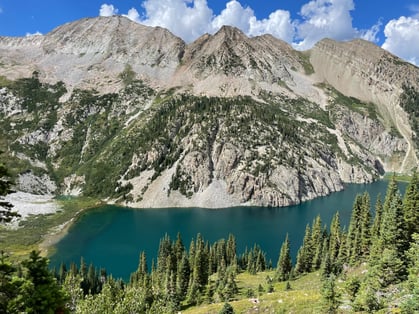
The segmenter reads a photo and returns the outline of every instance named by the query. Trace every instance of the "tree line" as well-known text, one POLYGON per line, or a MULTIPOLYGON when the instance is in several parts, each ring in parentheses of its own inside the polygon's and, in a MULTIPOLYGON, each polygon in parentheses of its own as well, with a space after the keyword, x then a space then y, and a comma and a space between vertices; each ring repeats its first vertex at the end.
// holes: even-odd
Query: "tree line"
MULTIPOLYGON (((342 290, 337 288, 339 279, 344 282, 344 292, 354 311, 373 312, 388 307, 388 296, 396 289, 403 289, 406 297, 398 303, 403 313, 414 313, 419 311, 419 175, 414 174, 403 197, 399 192, 395 179, 390 180, 384 202, 379 196, 372 215, 370 196, 365 193, 355 198, 348 228, 341 226, 339 213, 335 214, 328 228, 318 215, 307 227, 294 264, 290 252, 290 239, 287 235, 280 249, 276 268, 266 259, 266 255, 258 245, 238 255, 234 235, 211 244, 199 234, 186 247, 180 234, 173 240, 166 234, 160 241, 156 262, 149 263, 145 252, 140 252, 138 267, 127 282, 115 279, 103 269, 96 269, 93 265, 87 266, 82 258, 79 267, 73 264, 67 269, 64 264, 56 271, 48 270, 48 259, 39 256, 38 252, 32 252, 28 259, 17 265, 11 263, 8 257, 3 253, 0 260, 0 313, 173 313, 192 306, 217 302, 228 302, 236 299, 239 293, 236 277, 241 272, 255 274, 270 269, 274 270, 274 278, 267 278, 267 285, 255 291, 248 289, 247 293, 249 297, 274 290, 272 283, 279 281, 291 282, 297 278, 313 271, 319 271, 322 279, 322 295, 325 313, 336 313, 342 301, 342 290), (358 275, 349 275, 349 270, 358 268, 366 270, 358 275)), ((231 307, 226 304, 224 311, 230 311, 231 307)))

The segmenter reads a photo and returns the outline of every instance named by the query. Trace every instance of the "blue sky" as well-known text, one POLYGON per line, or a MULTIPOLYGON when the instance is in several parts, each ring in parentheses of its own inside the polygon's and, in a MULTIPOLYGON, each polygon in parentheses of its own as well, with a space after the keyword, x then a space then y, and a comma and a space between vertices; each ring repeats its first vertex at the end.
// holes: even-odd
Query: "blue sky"
POLYGON ((206 32, 213 33, 222 25, 227 24, 235 26, 243 30, 247 35, 252 36, 269 33, 288 42, 298 49, 310 49, 320 38, 329 37, 338 40, 347 40, 358 37, 369 40, 399 56, 413 63, 419 64, 419 0, 264 0, 124 0, 37 0, 0 0, 0 36, 24 36, 37 33, 45 34, 61 24, 86 17, 117 14, 124 15, 137 22, 153 26, 164 26, 189 43, 206 32))

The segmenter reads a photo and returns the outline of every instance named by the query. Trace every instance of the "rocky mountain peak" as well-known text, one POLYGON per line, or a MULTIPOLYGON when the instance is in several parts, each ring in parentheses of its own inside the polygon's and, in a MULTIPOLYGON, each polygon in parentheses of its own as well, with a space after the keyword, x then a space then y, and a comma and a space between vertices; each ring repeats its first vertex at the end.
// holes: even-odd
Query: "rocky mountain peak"
POLYGON ((62 25, 46 35, 21 38, 0 38, 0 116, 0 134, 7 146, 2 147, 16 161, 26 162, 28 170, 57 178, 57 186, 65 193, 83 193, 116 200, 137 206, 226 206, 244 204, 279 206, 293 204, 342 189, 344 182, 369 182, 386 171, 409 171, 417 166, 415 135, 419 129, 411 130, 412 123, 400 104, 403 94, 414 118, 419 81, 419 69, 399 59, 371 43, 360 40, 340 43, 329 39, 322 40, 309 51, 297 52, 288 44, 270 35, 249 37, 235 27, 225 26, 214 34, 205 34, 189 45, 165 29, 137 24, 123 17, 114 16, 85 19, 62 25))
POLYGON ((235 41, 246 41, 248 38, 241 30, 233 26, 225 25, 223 25, 213 36, 215 40, 235 41))

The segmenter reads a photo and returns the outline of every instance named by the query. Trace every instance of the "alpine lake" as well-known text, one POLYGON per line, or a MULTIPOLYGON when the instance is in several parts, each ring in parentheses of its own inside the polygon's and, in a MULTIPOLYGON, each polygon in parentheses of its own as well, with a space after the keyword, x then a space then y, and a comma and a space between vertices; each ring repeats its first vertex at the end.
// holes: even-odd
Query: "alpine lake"
MULTIPOLYGON (((64 238, 55 245, 55 253, 50 258, 51 267, 59 267, 61 263, 69 264, 74 261, 78 265, 82 256, 87 264, 93 263, 96 268, 104 268, 115 278, 129 279, 130 274, 137 269, 140 251, 145 251, 149 268, 156 259, 160 240, 168 233, 173 242, 175 239, 180 232, 185 247, 189 249, 189 243, 199 233, 211 243, 223 238, 227 239, 230 233, 236 237, 237 253, 240 254, 257 244, 266 252, 267 259, 275 267, 281 246, 288 232, 291 244, 291 254, 294 259, 303 239, 306 225, 311 223, 316 216, 320 215, 323 224, 329 225, 334 214, 339 211, 342 226, 348 227, 353 203, 357 194, 369 192, 373 211, 379 193, 383 202, 388 181, 378 181, 371 184, 348 184, 343 191, 338 192, 293 206, 277 208, 253 207, 236 207, 217 209, 191 208, 133 209, 109 205, 86 211, 75 221, 64 238)), ((406 183, 399 183, 399 189, 403 194, 406 187, 406 183)))

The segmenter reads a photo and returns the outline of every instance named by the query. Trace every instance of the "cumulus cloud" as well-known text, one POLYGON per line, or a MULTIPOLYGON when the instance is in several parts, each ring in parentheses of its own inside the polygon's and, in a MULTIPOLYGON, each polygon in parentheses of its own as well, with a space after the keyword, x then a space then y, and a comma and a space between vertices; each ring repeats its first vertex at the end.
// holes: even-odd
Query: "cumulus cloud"
MULTIPOLYGON (((147 0, 142 3, 144 14, 142 18, 135 8, 131 8, 128 13, 123 15, 134 21, 151 26, 160 26, 166 28, 189 43, 205 33, 213 33, 217 31, 224 25, 228 25, 237 27, 250 36, 254 36, 269 33, 288 42, 292 42, 295 32, 295 26, 291 20, 289 11, 278 10, 270 14, 268 18, 258 20, 255 15, 253 10, 247 6, 242 6, 240 2, 236 0, 231 0, 226 3, 226 7, 221 11, 219 15, 214 15, 206 0, 147 0)), ((100 16, 110 16, 118 13, 118 9, 109 4, 103 4, 100 9, 100 16)))
POLYGON ((143 2, 143 7, 145 11, 145 18, 141 22, 146 25, 153 26, 161 26, 167 28, 178 36, 189 42, 195 39, 205 33, 211 31, 211 22, 213 18, 213 12, 208 6, 206 0, 196 0, 192 1, 184 0, 147 0, 143 2))
POLYGON ((419 18, 402 16, 400 18, 389 21, 386 25, 384 30, 384 34, 386 37, 385 41, 381 47, 404 59, 419 66, 419 18))
POLYGON ((211 24, 213 29, 217 30, 223 26, 223 25, 227 25, 234 26, 240 29, 245 33, 249 33, 250 27, 250 21, 254 16, 254 11, 249 7, 244 7, 237 1, 234 0, 227 3, 225 9, 217 16, 213 19, 211 24))
POLYGON ((99 11, 99 15, 102 16, 108 17, 111 16, 118 14, 118 9, 117 9, 111 4, 102 4, 100 9, 99 11))
POLYGON ((141 22, 139 13, 138 12, 135 8, 131 8, 126 15, 122 15, 124 16, 135 22, 139 23, 141 22))
POLYGON ((295 34, 295 24, 291 20, 289 11, 277 10, 269 15, 269 18, 260 20, 257 20, 255 16, 252 16, 249 21, 250 25, 249 36, 255 36, 265 34, 267 33, 290 43, 292 42, 295 34))
POLYGON ((297 25, 297 34, 298 38, 297 42, 294 46, 299 49, 309 49, 318 41, 326 37, 332 38, 338 40, 347 40, 356 37, 357 32, 352 25, 352 18, 349 11, 355 10, 353 0, 313 0, 302 6, 300 13, 303 20, 297 25))
MULTIPOLYGON (((229 0, 223 10, 217 16, 208 5, 207 0, 143 0, 142 4, 143 12, 141 16, 136 8, 131 8, 126 14, 121 14, 136 22, 151 26, 159 26, 164 27, 187 42, 191 42, 205 33, 215 33, 223 24, 237 27, 249 36, 256 36, 267 33, 286 41, 294 46, 294 48, 303 50, 311 48, 316 42, 326 37, 338 40, 349 40, 355 38, 361 38, 378 44, 378 36, 383 24, 380 20, 368 29, 360 30, 353 26, 351 12, 355 9, 354 0, 310 0, 300 8, 300 19, 292 20, 290 12, 283 10, 277 10, 271 13, 267 18, 261 19, 257 18, 252 8, 243 5, 237 0, 229 0)), ((412 45, 419 41, 419 6, 411 6, 412 17, 408 18, 404 17, 388 22, 384 31, 386 39, 382 47, 394 53, 411 62, 419 63, 419 45, 412 45)), ((118 14, 118 9, 111 4, 102 4, 98 13, 102 16, 110 16, 118 14)))

